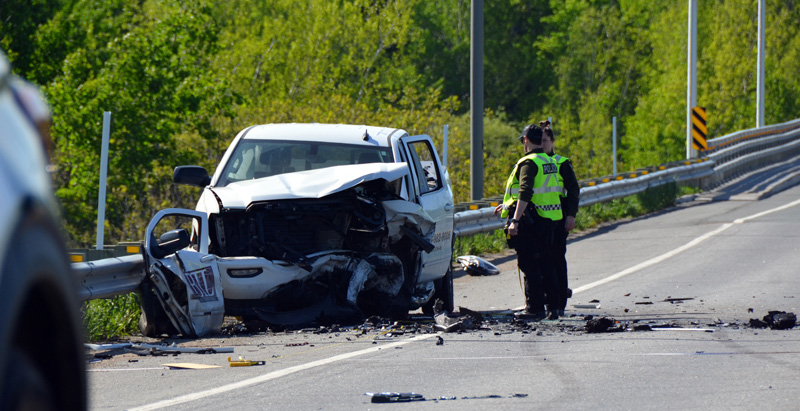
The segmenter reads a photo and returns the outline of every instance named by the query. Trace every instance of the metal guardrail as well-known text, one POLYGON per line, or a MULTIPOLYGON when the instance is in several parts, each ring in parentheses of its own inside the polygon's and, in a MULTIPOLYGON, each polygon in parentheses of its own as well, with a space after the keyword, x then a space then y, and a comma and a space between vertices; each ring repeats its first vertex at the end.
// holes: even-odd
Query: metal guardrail
POLYGON ((145 268, 142 254, 135 254, 127 256, 107 258, 88 262, 72 263, 73 272, 80 283, 79 296, 82 301, 101 298, 107 298, 135 291, 145 276, 145 268))
MULTIPOLYGON (((708 141, 709 150, 703 158, 681 161, 623 174, 618 179, 604 178, 591 180, 581 188, 580 207, 634 195, 651 188, 674 182, 681 183, 694 182, 707 191, 744 173, 800 155, 800 119, 786 123, 734 133, 708 141)), ((143 256, 139 252, 139 243, 126 243, 114 247, 113 257, 87 262, 73 262, 72 267, 75 275, 82 285, 80 295, 83 300, 111 297, 136 290, 145 275, 143 256), (134 252, 139 254, 123 255, 134 252)), ((468 206, 473 209, 454 213, 454 231, 457 237, 494 231, 503 227, 505 221, 492 214, 500 197, 460 206, 462 210, 468 206)), ((96 258, 102 254, 95 255, 85 252, 79 256, 84 259, 96 258)), ((77 251, 73 256, 78 257, 77 251)))
MULTIPOLYGON (((621 198, 640 193, 650 188, 673 182, 681 183, 696 182, 705 190, 711 189, 740 175, 775 162, 782 161, 800 154, 800 119, 789 122, 758 129, 741 131, 709 141, 709 151, 714 150, 707 157, 671 163, 670 169, 662 165, 662 170, 651 172, 644 170, 634 173, 627 173, 627 179, 622 175, 620 180, 604 179, 608 182, 582 187, 580 193, 580 207, 621 198)), ((504 221, 497 216, 493 216, 494 206, 456 213, 454 217, 454 230, 457 236, 463 236, 493 231, 503 227, 504 221)))
POLYGON ((770 136, 778 134, 783 134, 800 128, 800 119, 787 122, 753 129, 744 130, 713 139, 707 141, 708 150, 705 152, 709 154, 729 147, 735 144, 747 141, 755 141, 770 136))

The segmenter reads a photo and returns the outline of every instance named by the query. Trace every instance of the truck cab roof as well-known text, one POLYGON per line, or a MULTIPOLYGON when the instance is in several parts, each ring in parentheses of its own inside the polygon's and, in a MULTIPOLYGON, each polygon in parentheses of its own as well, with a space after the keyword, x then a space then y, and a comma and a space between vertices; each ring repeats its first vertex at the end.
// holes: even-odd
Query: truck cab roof
POLYGON ((360 145, 390 147, 392 138, 398 138, 408 134, 406 131, 394 128, 360 125, 305 123, 289 123, 285 124, 268 124, 252 126, 243 130, 240 134, 240 139, 250 140, 257 139, 330 142, 360 145))

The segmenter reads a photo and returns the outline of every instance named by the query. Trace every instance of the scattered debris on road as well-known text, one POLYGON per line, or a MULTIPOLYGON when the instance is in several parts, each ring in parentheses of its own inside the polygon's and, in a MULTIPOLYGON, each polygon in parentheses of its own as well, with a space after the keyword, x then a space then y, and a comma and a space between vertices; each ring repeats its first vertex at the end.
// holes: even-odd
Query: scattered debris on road
POLYGON ((752 328, 770 328, 776 330, 785 330, 795 327, 797 320, 795 313, 788 313, 784 311, 769 311, 767 315, 761 320, 755 319, 749 319, 749 326, 752 328))
POLYGON ((626 327, 620 324, 615 320, 611 318, 603 317, 598 319, 590 318, 588 319, 584 328, 587 333, 594 333, 617 332, 625 331, 626 327))
MULTIPOLYGON (((699 332, 713 332, 724 327, 730 329, 748 328, 782 330, 794 329, 797 324, 796 314, 789 312, 773 310, 761 319, 750 319, 748 323, 735 320, 725 321, 718 318, 711 320, 673 319, 666 321, 657 317, 649 318, 640 316, 617 319, 611 317, 572 313, 555 320, 528 320, 515 318, 513 310, 489 311, 480 312, 459 306, 456 312, 439 311, 436 315, 413 314, 403 321, 372 315, 362 323, 353 325, 337 325, 297 328, 283 326, 267 328, 256 333, 237 326, 233 317, 228 317, 231 332, 221 334, 233 342, 238 337, 246 337, 256 334, 290 337, 290 341, 280 341, 280 347, 314 347, 314 342, 302 341, 303 335, 324 335, 346 342, 368 339, 374 344, 396 341, 400 338, 440 332, 457 333, 489 332, 480 336, 502 336, 516 333, 550 337, 557 334, 581 334, 660 331, 699 332)), ((154 344, 146 342, 131 342, 100 344, 86 344, 88 361, 93 362, 108 360, 120 355, 153 356, 176 356, 180 354, 200 354, 233 353, 234 347, 215 347, 211 346, 189 347, 177 345, 191 340, 178 340, 168 344, 154 344)), ((434 340, 436 346, 444 346, 444 340, 441 335, 434 340)), ((274 353, 273 358, 281 356, 274 353)))
POLYGON ((170 363, 166 364, 161 364, 172 369, 204 369, 221 368, 221 366, 215 365, 204 364, 194 363, 170 363))
POLYGON ((374 403, 407 402, 416 401, 425 401, 425 398, 420 394, 411 392, 409 393, 385 392, 377 393, 369 393, 364 394, 372 397, 371 402, 374 403))
POLYGON ((480 257, 472 255, 458 256, 455 260, 462 265, 463 271, 472 276, 479 276, 496 275, 500 273, 498 267, 486 260, 480 257))
POLYGON ((686 298, 675 298, 669 297, 663 300, 665 302, 669 302, 674 304, 677 303, 681 303, 684 301, 692 300, 695 299, 690 297, 686 298))
MULTIPOLYGON (((401 402, 424 401, 432 401, 436 402, 441 401, 448 401, 460 399, 457 396, 442 396, 430 399, 426 399, 422 394, 411 392, 406 393, 392 392, 384 392, 376 393, 368 392, 363 395, 371 396, 371 403, 390 403, 401 402)), ((462 400, 489 399, 514 398, 524 398, 528 397, 528 394, 520 393, 516 393, 505 396, 494 394, 479 396, 461 397, 462 400)))
POLYGON ((134 354, 138 356, 176 356, 183 353, 200 354, 233 353, 234 347, 180 347, 175 344, 167 345, 128 342, 126 343, 98 344, 85 344, 86 348, 92 352, 88 354, 89 360, 100 360, 113 358, 115 355, 128 354, 134 354))
POLYGON ((264 365, 267 363, 264 361, 260 361, 246 360, 243 356, 239 356, 238 360, 231 360, 231 356, 227 358, 230 367, 255 366, 260 365, 264 365))

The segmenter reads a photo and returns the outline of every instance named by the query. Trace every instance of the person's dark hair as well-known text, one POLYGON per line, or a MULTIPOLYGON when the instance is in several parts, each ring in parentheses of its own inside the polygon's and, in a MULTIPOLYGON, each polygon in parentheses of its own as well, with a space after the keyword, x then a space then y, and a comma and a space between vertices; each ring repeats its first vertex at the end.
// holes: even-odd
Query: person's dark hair
POLYGON ((532 124, 528 124, 523 130, 520 138, 521 142, 523 138, 527 138, 530 142, 537 145, 541 145, 542 143, 543 130, 539 126, 532 124))
POLYGON ((539 126, 543 131, 546 134, 554 141, 555 139, 554 134, 550 126, 551 125, 550 121, 546 120, 544 120, 539 122, 539 126))

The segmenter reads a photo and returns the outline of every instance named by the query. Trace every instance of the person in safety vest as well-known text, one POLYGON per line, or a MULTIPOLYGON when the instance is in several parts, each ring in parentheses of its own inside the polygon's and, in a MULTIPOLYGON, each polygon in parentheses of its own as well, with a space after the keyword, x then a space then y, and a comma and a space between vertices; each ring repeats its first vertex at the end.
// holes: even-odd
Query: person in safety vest
MULTIPOLYGON (((560 196, 563 218, 556 223, 552 253, 556 277, 556 290, 551 291, 559 294, 559 302, 554 311, 559 316, 563 316, 567 303, 567 299, 571 297, 572 293, 568 286, 568 279, 566 255, 567 247, 567 239, 569 232, 575 228, 575 217, 578 211, 580 189, 579 184, 570 161, 568 158, 555 154, 553 148, 555 137, 549 121, 545 120, 538 122, 544 133, 542 146, 544 151, 555 160, 558 165, 560 185, 566 190, 560 196)), ((545 289, 545 293, 551 292, 545 289)))
POLYGON ((559 318, 556 310, 560 303, 558 292, 546 294, 544 290, 556 290, 556 277, 551 254, 556 222, 562 219, 560 194, 564 188, 559 185, 558 164, 542 149, 543 131, 539 126, 531 124, 525 127, 519 139, 523 143, 526 154, 515 165, 508 179, 503 204, 494 209, 504 218, 509 218, 506 225, 509 245, 517 251, 519 269, 525 274, 524 288, 526 296, 526 308, 515 315, 519 317, 535 320, 559 318))

